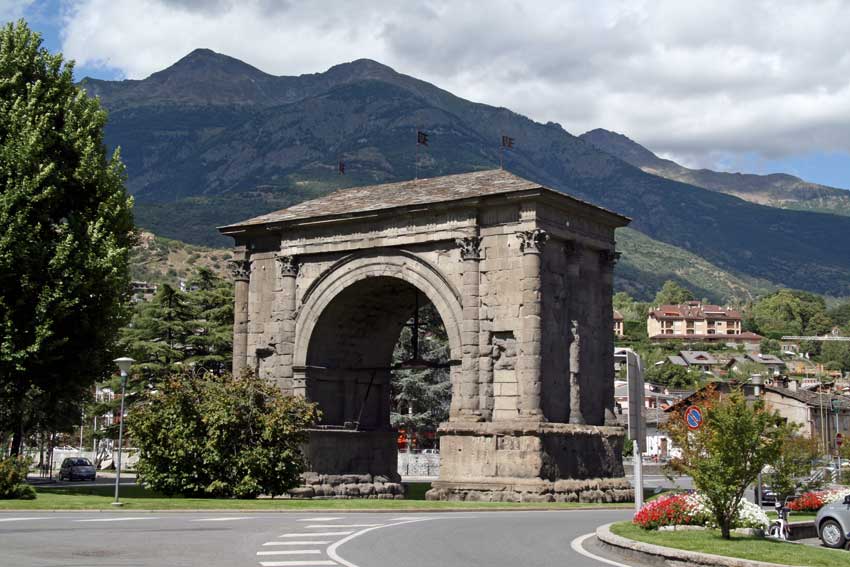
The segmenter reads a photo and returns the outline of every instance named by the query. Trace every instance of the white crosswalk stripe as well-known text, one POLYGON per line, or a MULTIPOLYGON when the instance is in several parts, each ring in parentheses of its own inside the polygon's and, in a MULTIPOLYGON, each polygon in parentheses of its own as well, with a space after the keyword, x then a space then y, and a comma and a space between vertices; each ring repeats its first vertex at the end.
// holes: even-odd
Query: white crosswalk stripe
POLYGON ((322 550, 314 549, 308 549, 306 550, 285 550, 265 551, 261 551, 257 552, 257 556, 287 555, 307 555, 320 554, 322 550))
POLYGON ((330 540, 307 540, 303 541, 277 541, 267 542, 262 545, 264 546, 283 546, 306 545, 322 545, 330 543, 330 540))

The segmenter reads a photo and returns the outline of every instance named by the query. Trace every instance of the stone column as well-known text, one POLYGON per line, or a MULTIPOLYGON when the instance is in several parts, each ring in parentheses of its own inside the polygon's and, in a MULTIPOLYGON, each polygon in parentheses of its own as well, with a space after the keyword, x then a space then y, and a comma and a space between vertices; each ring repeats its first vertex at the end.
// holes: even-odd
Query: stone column
POLYGON ((462 317, 461 342, 462 348, 461 385, 460 389, 461 399, 458 406, 461 418, 480 418, 479 389, 479 366, 480 350, 479 346, 480 314, 479 286, 480 282, 479 264, 481 259, 480 250, 480 238, 476 235, 455 240, 460 249, 463 264, 462 287, 462 317))
POLYGON ((585 306, 581 296, 582 291, 581 278, 581 260, 583 251, 581 245, 575 241, 567 241, 564 245, 564 251, 566 259, 566 284, 568 288, 566 311, 570 327, 571 334, 569 348, 569 403, 570 412, 568 422, 580 424, 586 423, 581 410, 581 372, 579 366, 582 354, 581 340, 576 341, 576 333, 581 321, 585 320, 583 312, 585 306))
POLYGON ((540 229, 518 233, 522 256, 522 273, 520 285, 522 296, 522 305, 520 311, 520 328, 518 366, 519 406, 520 418, 542 420, 541 392, 542 388, 541 363, 542 328, 541 309, 541 254, 549 235, 540 229))
POLYGON ((287 390, 291 391, 293 387, 293 364, 295 333, 296 291, 296 283, 299 267, 296 257, 289 255, 280 255, 276 257, 276 262, 279 268, 278 286, 275 292, 275 305, 273 318, 278 330, 278 337, 277 350, 279 371, 276 373, 280 381, 280 386, 287 390))
POLYGON ((247 253, 243 251, 242 258, 231 261, 230 266, 234 282, 234 326, 232 371, 234 375, 239 375, 247 368, 248 340, 248 323, 249 319, 248 304, 250 273, 251 262, 247 253))
POLYGON ((614 341, 613 324, 613 306, 612 301, 614 285, 614 269, 620 254, 612 250, 602 250, 600 254, 600 299, 599 303, 601 322, 603 329, 602 340, 603 353, 602 357, 602 377, 605 381, 604 393, 605 413, 604 421, 605 425, 617 425, 617 419, 614 410, 614 401, 613 358, 614 341))

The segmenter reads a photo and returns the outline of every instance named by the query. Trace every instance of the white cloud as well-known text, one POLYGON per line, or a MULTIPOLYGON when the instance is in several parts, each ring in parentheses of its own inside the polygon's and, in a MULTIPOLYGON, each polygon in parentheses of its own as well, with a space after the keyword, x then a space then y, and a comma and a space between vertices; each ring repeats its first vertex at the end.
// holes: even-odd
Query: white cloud
POLYGON ((16 20, 22 16, 28 7, 32 4, 34 0, 0 0, 0 22, 4 22, 16 20))
POLYGON ((269 0, 80 0, 67 6, 63 51, 81 65, 105 65, 119 69, 127 78, 140 78, 166 67, 196 47, 206 47, 241 59, 271 74, 317 73, 335 64, 363 57, 374 59, 470 99, 510 108, 539 121, 556 121, 575 134, 598 126, 620 131, 659 152, 688 159, 690 164, 711 165, 718 155, 757 155, 773 158, 813 151, 850 151, 850 3, 840 1, 792 2, 713 0, 612 1, 608 2, 491 0, 487 2, 463 1, 290 2, 269 0))

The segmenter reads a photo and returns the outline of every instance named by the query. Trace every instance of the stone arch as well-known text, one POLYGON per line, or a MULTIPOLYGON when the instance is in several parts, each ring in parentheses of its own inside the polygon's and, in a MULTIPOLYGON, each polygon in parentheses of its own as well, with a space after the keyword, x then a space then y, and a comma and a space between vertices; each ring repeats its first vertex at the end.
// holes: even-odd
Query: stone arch
POLYGON ((462 309, 459 294, 449 280, 432 265, 413 254, 395 250, 382 250, 347 256, 334 264, 319 277, 305 292, 296 320, 296 331, 293 361, 296 366, 306 366, 311 337, 322 313, 340 293, 354 284, 368 278, 385 277, 400 279, 416 288, 433 303, 445 327, 449 339, 450 357, 455 360, 460 360, 462 354, 460 328, 462 309))

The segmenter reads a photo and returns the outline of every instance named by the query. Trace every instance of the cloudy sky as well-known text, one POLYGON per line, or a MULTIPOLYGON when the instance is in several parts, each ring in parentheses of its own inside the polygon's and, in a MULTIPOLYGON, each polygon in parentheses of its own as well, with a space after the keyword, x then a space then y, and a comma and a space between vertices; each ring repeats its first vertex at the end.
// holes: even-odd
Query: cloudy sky
POLYGON ((369 57, 473 100, 510 108, 540 122, 555 121, 575 135, 597 126, 621 132, 659 153, 689 166, 762 173, 782 170, 818 182, 850 189, 850 1, 813 2, 696 0, 622 1, 422 1, 161 0, 0 0, 0 20, 23 16, 44 35, 46 46, 78 61, 78 76, 139 79, 166 67, 195 48, 206 47, 241 59, 269 73, 287 75, 320 72, 337 63, 369 57))

